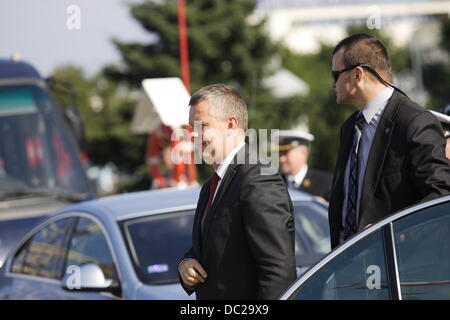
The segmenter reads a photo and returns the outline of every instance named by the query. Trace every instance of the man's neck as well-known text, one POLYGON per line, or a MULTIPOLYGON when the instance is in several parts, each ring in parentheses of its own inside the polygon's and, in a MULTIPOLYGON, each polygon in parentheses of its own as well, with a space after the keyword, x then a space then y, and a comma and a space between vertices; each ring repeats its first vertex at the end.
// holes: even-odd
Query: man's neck
POLYGON ((215 170, 219 169, 218 168, 225 160, 239 145, 244 142, 244 139, 236 141, 233 141, 233 143, 227 144, 226 149, 221 160, 221 163, 217 164, 218 163, 213 163, 212 165, 214 169, 215 170))
POLYGON ((363 109, 367 104, 378 96, 381 92, 387 88, 388 87, 383 84, 379 83, 379 84, 371 86, 368 86, 366 90, 365 89, 357 100, 354 105, 356 106, 358 110, 363 110, 363 109))

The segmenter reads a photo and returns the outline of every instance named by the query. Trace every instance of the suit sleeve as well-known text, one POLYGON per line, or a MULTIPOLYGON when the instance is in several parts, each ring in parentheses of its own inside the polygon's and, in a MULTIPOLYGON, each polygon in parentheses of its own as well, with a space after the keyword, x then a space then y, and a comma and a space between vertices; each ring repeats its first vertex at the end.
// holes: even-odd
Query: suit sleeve
POLYGON ((292 204, 285 184, 280 175, 261 175, 259 166, 253 166, 244 177, 241 188, 241 212, 246 234, 252 255, 259 267, 258 294, 258 299, 277 299, 287 287, 296 277, 295 254, 295 231, 292 204))
POLYGON ((442 134, 443 130, 438 120, 429 112, 422 112, 413 119, 408 127, 407 135, 410 146, 408 147, 409 152, 408 156, 410 168, 410 175, 415 187, 421 194, 421 201, 426 201, 446 195, 450 193, 450 165, 449 161, 445 156, 445 140, 442 134))
MULTIPOLYGON (((192 295, 194 293, 195 289, 196 288, 186 286, 183 281, 179 272, 179 270, 178 272, 179 280, 181 285, 188 295, 192 295)), ((178 266, 178 270, 182 262, 187 259, 195 259, 195 257, 193 253, 193 249, 191 248, 192 249, 188 250, 180 261, 179 265, 178 266)))
MULTIPOLYGON (((178 266, 178 270, 182 262, 187 259, 198 259, 195 255, 193 247, 191 247, 184 255, 181 259, 178 266)), ((183 282, 180 274, 179 271, 178 272, 179 279, 181 285, 188 295, 190 295, 194 292, 196 288, 194 287, 190 287, 186 286, 183 282)), ((206 188, 205 189, 206 184, 204 184, 201 189, 199 197, 199 201, 205 196, 205 192, 206 188)), ((194 233, 195 229, 193 225, 192 234, 192 242, 194 245, 194 233)), ((198 212, 196 212, 196 218, 197 216, 198 212)), ((194 219, 194 225, 195 223, 195 219, 194 219)))

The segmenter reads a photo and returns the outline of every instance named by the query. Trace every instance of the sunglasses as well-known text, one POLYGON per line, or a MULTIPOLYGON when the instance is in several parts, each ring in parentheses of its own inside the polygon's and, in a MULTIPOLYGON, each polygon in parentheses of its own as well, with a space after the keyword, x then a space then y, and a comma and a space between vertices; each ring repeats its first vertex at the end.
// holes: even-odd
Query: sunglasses
POLYGON ((340 70, 332 71, 331 72, 332 78, 333 76, 334 83, 336 83, 340 75, 345 72, 353 69, 357 67, 365 67, 369 68, 369 70, 374 72, 378 75, 374 69, 367 64, 362 64, 362 63, 360 64, 352 65, 346 68, 340 70))
POLYGON ((331 72, 332 78, 333 76, 334 83, 336 83, 340 75, 345 72, 353 69, 357 67, 364 67, 368 69, 372 74, 374 74, 379 81, 387 86, 388 86, 397 90, 404 95, 407 96, 404 92, 395 86, 388 82, 384 80, 378 72, 368 64, 360 63, 361 64, 352 65, 346 68, 340 70, 332 71, 331 72))

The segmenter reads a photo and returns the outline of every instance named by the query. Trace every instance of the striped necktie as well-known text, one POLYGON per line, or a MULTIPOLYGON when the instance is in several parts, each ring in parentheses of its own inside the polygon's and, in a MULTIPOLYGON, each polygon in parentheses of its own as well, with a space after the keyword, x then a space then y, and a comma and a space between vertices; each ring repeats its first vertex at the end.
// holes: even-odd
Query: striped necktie
POLYGON ((353 143, 350 155, 350 161, 348 183, 348 188, 346 213, 344 231, 344 240, 346 240, 357 232, 357 210, 358 188, 358 183, 359 179, 358 174, 358 152, 360 148, 360 142, 362 134, 364 118, 362 113, 360 111, 355 122, 355 132, 353 140, 353 143))

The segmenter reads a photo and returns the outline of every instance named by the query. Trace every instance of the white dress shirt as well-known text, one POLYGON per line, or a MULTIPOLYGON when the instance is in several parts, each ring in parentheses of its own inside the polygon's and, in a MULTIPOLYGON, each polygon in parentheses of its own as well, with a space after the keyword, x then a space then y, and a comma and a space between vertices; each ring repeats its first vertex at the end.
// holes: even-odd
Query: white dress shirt
POLYGON ((243 141, 237 145, 227 156, 215 171, 218 175, 220 179, 216 188, 212 203, 213 203, 218 190, 228 168, 236 154, 238 153, 245 144, 245 141, 243 141))
POLYGON ((291 183, 292 182, 295 188, 299 188, 302 184, 304 179, 305 179, 308 169, 308 165, 304 165, 300 171, 294 176, 289 176, 288 179, 291 183))

